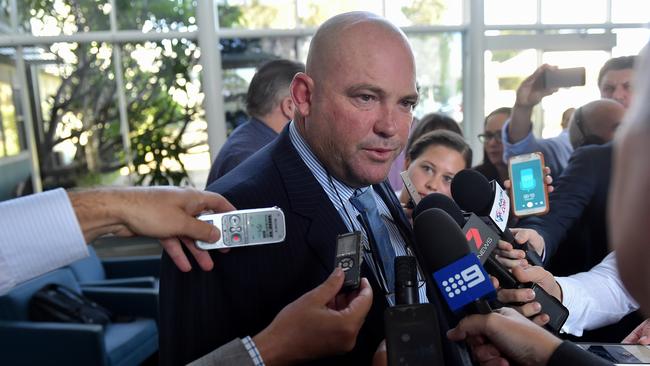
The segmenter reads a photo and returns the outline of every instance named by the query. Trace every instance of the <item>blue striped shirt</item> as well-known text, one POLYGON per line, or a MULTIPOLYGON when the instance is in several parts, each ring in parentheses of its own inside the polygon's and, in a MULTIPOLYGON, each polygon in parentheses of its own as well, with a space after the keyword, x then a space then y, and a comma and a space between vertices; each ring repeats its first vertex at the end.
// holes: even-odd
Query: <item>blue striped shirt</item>
MULTIPOLYGON (((350 231, 361 231, 363 247, 367 248, 368 238, 362 224, 355 218, 360 214, 351 203, 350 199, 353 195, 356 189, 349 186, 330 175, 312 151, 298 131, 298 130, 293 120, 289 125, 290 139, 292 144, 301 158, 307 166, 323 189, 345 224, 350 231)), ((396 256, 400 256, 410 254, 407 250, 405 241, 400 232, 386 204, 377 193, 373 191, 375 200, 380 214, 389 233, 391 243, 396 256)), ((376 272, 371 254, 365 250, 363 259, 367 262, 375 274, 376 272)), ((427 302, 426 291, 425 286, 419 286, 419 296, 422 303, 427 302)), ((373 190, 372 185, 359 189, 364 192, 368 189, 373 190)), ((389 302, 394 303, 391 296, 389 302)))

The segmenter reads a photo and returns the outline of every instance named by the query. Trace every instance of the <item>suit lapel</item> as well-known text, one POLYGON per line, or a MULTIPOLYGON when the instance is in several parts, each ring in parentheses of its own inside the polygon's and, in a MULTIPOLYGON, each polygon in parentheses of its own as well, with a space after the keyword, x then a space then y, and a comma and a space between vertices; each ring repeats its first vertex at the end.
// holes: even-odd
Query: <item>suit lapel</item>
POLYGON ((328 273, 333 269, 337 234, 348 232, 346 227, 337 211, 320 185, 296 151, 290 140, 288 125, 278 138, 278 148, 273 151, 273 159, 283 180, 291 210, 307 220, 307 244, 311 247, 323 266, 324 270, 328 273))

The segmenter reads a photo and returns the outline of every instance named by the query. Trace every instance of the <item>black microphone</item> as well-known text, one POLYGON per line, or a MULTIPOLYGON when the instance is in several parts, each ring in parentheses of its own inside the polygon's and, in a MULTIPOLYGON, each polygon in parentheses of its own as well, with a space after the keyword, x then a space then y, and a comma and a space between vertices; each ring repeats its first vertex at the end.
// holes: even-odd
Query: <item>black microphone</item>
POLYGON ((430 275, 448 306, 455 314, 484 313, 489 313, 491 309, 487 300, 495 297, 495 290, 487 273, 475 255, 470 252, 465 236, 455 220, 444 211, 436 208, 423 210, 414 220, 414 229, 417 248, 422 257, 421 265, 425 274, 430 275))
POLYGON ((418 205, 414 211, 414 218, 419 213, 432 208, 440 209, 447 213, 457 224, 465 232, 466 244, 473 253, 477 255, 481 263, 489 273, 497 278, 501 286, 505 288, 515 288, 520 284, 507 269, 502 266, 492 254, 496 248, 499 236, 489 227, 486 226, 475 214, 466 219, 461 210, 455 202, 447 196, 439 193, 433 193, 426 196, 418 205), (472 241, 475 245, 468 245, 472 241))
POLYGON ((412 216, 414 219, 418 217, 420 213, 431 208, 437 208, 441 209, 451 216, 461 228, 465 222, 465 218, 459 206, 454 201, 444 194, 438 193, 431 193, 421 199, 415 208, 412 216))
POLYGON ((406 305, 419 304, 417 269, 416 258, 412 256, 397 256, 394 263, 395 275, 395 295, 396 305, 406 305))
MULTIPOLYGON (((472 214, 466 222, 460 222, 465 233, 466 245, 479 259, 488 273, 496 277, 503 288, 531 288, 535 293, 535 299, 542 307, 542 311, 549 315, 550 319, 546 326, 551 331, 558 332, 568 317, 568 309, 562 305, 560 301, 549 294, 541 287, 535 283, 520 283, 495 257, 494 251, 498 240, 498 235, 476 215, 472 214)), ((418 207, 420 212, 426 212, 436 206, 443 210, 458 223, 463 217, 462 213, 458 207, 451 199, 442 194, 435 198, 422 200, 418 207)))
POLYGON ((489 182, 482 174, 474 170, 466 169, 457 173, 452 180, 451 185, 451 191, 453 199, 464 211, 472 212, 481 217, 489 218, 489 223, 500 235, 502 239, 513 245, 515 249, 523 250, 529 263, 533 265, 543 266, 543 262, 541 258, 535 251, 531 249, 529 242, 522 244, 517 243, 508 227, 508 223, 510 211, 510 204, 508 195, 494 180, 489 182))

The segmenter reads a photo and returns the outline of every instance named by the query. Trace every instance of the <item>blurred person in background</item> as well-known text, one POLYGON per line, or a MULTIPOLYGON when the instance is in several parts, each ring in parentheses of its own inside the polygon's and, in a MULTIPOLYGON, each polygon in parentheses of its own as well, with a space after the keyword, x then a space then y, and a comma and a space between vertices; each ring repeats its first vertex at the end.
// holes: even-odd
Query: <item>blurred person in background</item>
POLYGON ((299 72, 304 72, 305 66, 301 63, 283 59, 269 61, 262 65, 257 71, 250 83, 246 97, 246 109, 250 117, 248 121, 235 129, 219 152, 210 170, 206 186, 224 175, 273 140, 293 117, 294 107, 289 91, 289 86, 295 74, 299 72))
POLYGON ((502 107, 493 111, 486 116, 484 124, 484 132, 478 135, 479 140, 483 143, 484 149, 484 155, 483 162, 473 168, 485 176, 489 180, 494 180, 498 182, 503 186, 503 182, 508 178, 508 168, 503 159, 503 149, 501 129, 510 115, 512 109, 508 107, 502 107))
MULTIPOLYGON (((424 134, 412 143, 407 151, 404 168, 415 187, 421 197, 436 192, 444 194, 451 198, 450 185, 456 173, 470 166, 472 159, 472 149, 459 134, 445 130, 436 130, 424 134)), ((403 189, 398 195, 403 206, 406 207, 410 200, 407 190, 403 189)))
POLYGON ((600 145, 612 140, 615 132, 622 120, 625 110, 622 104, 612 99, 600 99, 586 104, 578 108, 573 115, 569 127, 569 135, 571 143, 574 149, 584 146, 593 144, 600 145))
POLYGON ((405 147, 395 160, 388 175, 388 179, 394 191, 400 191, 403 187, 403 183, 400 174, 403 171, 404 167, 406 153, 413 142, 422 135, 428 132, 440 129, 454 132, 462 136, 462 132, 457 122, 452 118, 440 113, 430 113, 419 119, 414 119, 406 146, 405 147))

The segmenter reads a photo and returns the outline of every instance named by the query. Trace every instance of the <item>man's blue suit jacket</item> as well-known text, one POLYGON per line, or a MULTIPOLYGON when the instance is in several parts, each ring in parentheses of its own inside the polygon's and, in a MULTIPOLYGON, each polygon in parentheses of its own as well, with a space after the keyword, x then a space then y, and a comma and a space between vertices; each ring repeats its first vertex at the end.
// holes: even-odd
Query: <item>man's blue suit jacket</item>
MULTIPOLYGON (((243 163, 207 188, 224 196, 239 209, 279 206, 285 212, 287 237, 283 243, 233 249, 226 255, 213 250, 214 269, 209 272, 200 271, 192 258, 193 270, 187 273, 178 271, 165 252, 163 256, 160 293, 161 309, 160 355, 162 364, 171 365, 183 364, 198 358, 237 337, 253 336, 271 323, 276 314, 285 306, 324 281, 334 269, 336 235, 347 232, 347 228, 325 193, 290 142, 287 127, 279 137, 243 163)), ((358 337, 356 346, 352 352, 332 359, 320 360, 321 364, 340 364, 369 365, 378 345, 384 337, 383 311, 386 306, 384 297, 364 264, 364 276, 368 277, 374 290, 373 306, 358 337)), ((411 229, 394 194, 385 182, 374 187, 386 202, 397 224, 411 243, 411 229)), ((444 354, 450 364, 458 364, 458 358, 466 356, 458 346, 444 341, 444 354)), ((441 336, 446 340, 446 320, 442 319, 441 336)), ((450 315, 433 299, 443 317, 450 315)))

